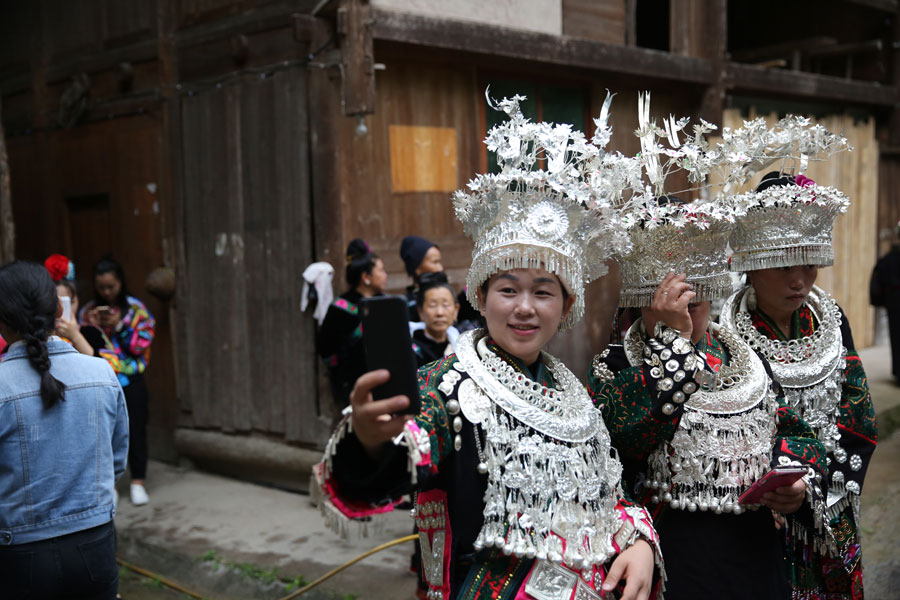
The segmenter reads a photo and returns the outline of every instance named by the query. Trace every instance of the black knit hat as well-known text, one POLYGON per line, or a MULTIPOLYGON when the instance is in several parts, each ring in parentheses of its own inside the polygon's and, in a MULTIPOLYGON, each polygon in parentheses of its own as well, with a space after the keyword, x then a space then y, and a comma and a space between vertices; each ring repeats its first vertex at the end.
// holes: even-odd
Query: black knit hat
POLYGON ((435 247, 437 245, 421 237, 411 235, 403 238, 400 248, 400 255, 405 265, 406 271, 410 277, 415 277, 416 270, 421 264, 426 254, 431 247, 435 247))

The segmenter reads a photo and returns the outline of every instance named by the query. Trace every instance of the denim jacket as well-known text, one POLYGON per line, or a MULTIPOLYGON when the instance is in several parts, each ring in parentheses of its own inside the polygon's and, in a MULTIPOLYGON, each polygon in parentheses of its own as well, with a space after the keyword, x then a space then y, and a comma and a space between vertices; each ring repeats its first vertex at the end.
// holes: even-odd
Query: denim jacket
POLYGON ((44 410, 40 394, 40 377, 28 359, 24 342, 14 343, 7 351, 0 366, 0 545, 14 545, 47 539, 79 531, 109 522, 114 517, 113 487, 125 469, 128 446, 128 418, 123 391, 112 369, 105 360, 81 354, 56 336, 47 341, 52 375, 66 385, 64 400, 44 410))

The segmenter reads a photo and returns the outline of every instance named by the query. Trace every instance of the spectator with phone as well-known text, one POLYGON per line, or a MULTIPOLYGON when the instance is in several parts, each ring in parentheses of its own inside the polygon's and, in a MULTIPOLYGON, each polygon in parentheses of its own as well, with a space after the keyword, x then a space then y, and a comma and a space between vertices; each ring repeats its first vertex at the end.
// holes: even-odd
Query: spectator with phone
POLYGON ((58 296, 63 304, 63 312, 56 320, 55 332, 65 341, 69 342, 81 353, 106 359, 114 370, 118 370, 118 358, 110 341, 98 326, 87 325, 79 326, 77 318, 79 310, 79 303, 75 278, 74 264, 66 256, 59 254, 52 254, 45 260, 44 266, 56 286, 58 296))
POLYGON ((417 297, 420 286, 420 278, 425 274, 443 272, 442 256, 439 246, 419 236, 412 235, 402 238, 400 250, 400 255, 408 275, 413 279, 413 283, 405 289, 409 313, 409 321, 414 322, 422 321, 418 311, 417 297))
POLYGON ((18 261, 0 267, 0 332, 11 344, 0 367, 0 509, 0 578, 3 598, 17 598, 109 600, 116 598, 118 580, 113 523, 115 481, 124 473, 128 444, 128 419, 124 394, 113 371, 106 362, 77 352, 72 346, 49 334, 62 307, 48 272, 40 264, 18 261))
POLYGON ((454 343, 460 334, 454 325, 459 309, 454 290, 447 281, 445 273, 437 272, 421 275, 416 304, 422 322, 409 322, 413 345, 419 368, 454 352, 454 343))
POLYGON ((837 189, 821 186, 802 174, 794 176, 774 171, 763 177, 755 192, 745 195, 753 200, 748 211, 737 219, 731 245, 734 251, 730 264, 733 271, 745 273, 748 284, 731 296, 723 306, 720 322, 746 339, 766 357, 784 389, 788 403, 811 425, 827 450, 829 496, 826 528, 794 537, 795 555, 808 555, 811 559, 791 565, 797 575, 793 591, 798 598, 829 594, 837 598, 857 598, 863 595, 863 571, 860 532, 860 499, 869 461, 876 447, 878 435, 874 409, 863 364, 855 348, 849 320, 833 297, 815 284, 819 270, 833 263, 832 230, 835 219, 850 203, 837 189))
POLYGON ((111 257, 104 257, 94 265, 93 274, 95 297, 82 308, 80 318, 81 324, 99 327, 111 343, 112 350, 118 360, 117 376, 123 388, 128 409, 130 430, 129 465, 131 473, 130 500, 136 506, 147 504, 149 499, 144 483, 146 475, 148 458, 147 441, 147 427, 149 407, 149 396, 144 376, 150 360, 151 346, 155 333, 155 319, 142 301, 128 293, 123 267, 111 257))
POLYGON ((318 331, 316 341, 317 351, 328 367, 333 399, 338 413, 347 406, 351 389, 356 378, 366 371, 365 354, 361 341, 362 331, 359 312, 359 301, 364 298, 382 295, 387 285, 387 275, 381 258, 371 251, 367 243, 359 238, 351 240, 347 248, 345 266, 345 277, 349 289, 332 302, 318 331))
POLYGON ((417 490, 415 513, 429 598, 595 598, 624 584, 621 598, 645 600, 654 593, 654 565, 662 565, 649 513, 624 500, 620 483, 621 466, 612 451, 606 429, 584 387, 563 364, 542 350, 558 330, 572 327, 584 313, 584 284, 603 274, 603 260, 620 248, 608 204, 585 207, 590 171, 583 134, 547 123, 532 124, 519 112, 517 98, 499 103, 511 117, 488 134, 499 145, 498 160, 511 162, 497 175, 479 177, 453 196, 457 216, 476 243, 467 279, 470 299, 486 318, 487 328, 461 334, 454 354, 419 370, 419 412, 405 415, 410 399, 402 394, 375 401, 372 390, 401 375, 383 370, 366 373, 358 379, 351 395, 352 410, 327 445, 325 460, 315 469, 331 524, 344 529, 348 518, 362 518, 389 510, 402 494, 417 490), (549 146, 564 163, 547 172, 532 168, 549 146), (513 143, 529 149, 529 153, 509 152, 513 143))

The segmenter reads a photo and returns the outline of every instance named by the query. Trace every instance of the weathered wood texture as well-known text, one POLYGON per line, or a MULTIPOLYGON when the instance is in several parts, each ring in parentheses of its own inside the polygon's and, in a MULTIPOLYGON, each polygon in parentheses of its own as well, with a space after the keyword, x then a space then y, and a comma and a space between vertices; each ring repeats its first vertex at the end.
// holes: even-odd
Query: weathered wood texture
MULTIPOLYGON (((364 120, 368 131, 362 135, 357 134, 358 119, 346 117, 339 118, 339 142, 344 154, 338 166, 341 185, 342 227, 344 243, 355 237, 365 238, 383 259, 389 274, 389 288, 398 291, 410 283, 399 255, 400 242, 405 235, 415 234, 425 237, 441 246, 445 266, 454 283, 461 286, 471 255, 471 244, 463 237, 461 228, 454 217, 449 191, 393 191, 391 175, 390 126, 425 127, 452 129, 455 133, 458 157, 448 158, 457 162, 455 189, 461 188, 477 171, 481 133, 478 128, 478 103, 483 100, 483 90, 478 89, 474 69, 468 66, 460 68, 436 64, 428 65, 379 57, 380 62, 388 61, 388 68, 378 75, 377 112, 364 120)), ((336 291, 343 291, 343 263, 332 260, 336 273, 336 291)), ((428 150, 422 147, 418 152, 427 154, 428 150)))
POLYGON ((179 290, 178 304, 186 318, 183 323, 185 346, 180 392, 183 410, 190 411, 192 426, 232 432, 258 431, 280 436, 287 440, 320 443, 324 430, 317 421, 316 376, 312 321, 299 312, 302 270, 312 261, 306 108, 306 71, 297 68, 264 79, 248 78, 182 99, 183 207, 185 239, 184 288, 179 290))
MULTIPOLYGON (((814 120, 830 131, 846 136, 854 151, 836 154, 828 161, 811 161, 805 174, 820 184, 837 187, 851 199, 849 211, 836 219, 833 237, 835 256, 833 267, 820 269, 817 284, 831 293, 845 312, 853 329, 854 341, 859 349, 873 344, 874 312, 868 301, 869 278, 877 256, 877 237, 879 201, 879 155, 874 118, 860 123, 845 114, 814 120)), ((741 126, 744 117, 737 110, 726 110, 724 125, 735 128, 741 126)), ((771 125, 778 120, 774 114, 765 117, 771 125)), ((750 183, 755 186, 759 177, 750 183)))
POLYGON ((725 76, 729 82, 731 91, 776 97, 844 102, 868 106, 892 107, 897 100, 897 90, 896 86, 867 82, 854 81, 826 75, 821 75, 733 63, 728 63, 725 68, 725 76))
POLYGON ((123 266, 130 292, 145 302, 157 321, 157 334, 147 378, 152 404, 150 415, 150 434, 155 456, 172 457, 171 431, 177 416, 177 404, 174 396, 173 359, 169 336, 170 317, 167 306, 144 291, 144 280, 151 270, 163 264, 157 189, 159 138, 155 117, 146 115, 97 123, 10 140, 9 150, 13 203, 17 230, 29 234, 16 236, 17 257, 42 262, 50 253, 59 252, 70 257, 75 264, 81 302, 93 297, 91 270, 94 262, 104 254, 111 253, 123 266))
POLYGON ((449 21, 374 9, 374 35, 376 39, 499 57, 507 57, 550 65, 564 65, 621 74, 650 77, 662 80, 676 80, 686 83, 708 83, 712 77, 708 61, 640 48, 598 42, 585 39, 569 38, 546 34, 509 30, 497 25, 449 21))
POLYGON ((563 34, 567 36, 582 38, 613 44, 626 44, 626 0, 563 0, 562 4, 563 34))
POLYGON ((374 112, 375 92, 375 79, 372 37, 372 10, 369 0, 341 0, 337 15, 337 30, 339 34, 343 69, 342 75, 343 83, 343 112, 348 115, 367 114, 374 112))

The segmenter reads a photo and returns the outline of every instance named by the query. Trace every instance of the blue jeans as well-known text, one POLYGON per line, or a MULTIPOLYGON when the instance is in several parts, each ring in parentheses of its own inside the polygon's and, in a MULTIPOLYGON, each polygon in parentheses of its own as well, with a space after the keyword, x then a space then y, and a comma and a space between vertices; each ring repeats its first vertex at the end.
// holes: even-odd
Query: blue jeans
POLYGON ((118 588, 118 569, 115 558, 116 544, 115 532, 112 521, 102 525, 63 536, 11 546, 0 546, 0 580, 3 589, 2 596, 11 600, 53 600, 60 599, 115 600, 118 588))

